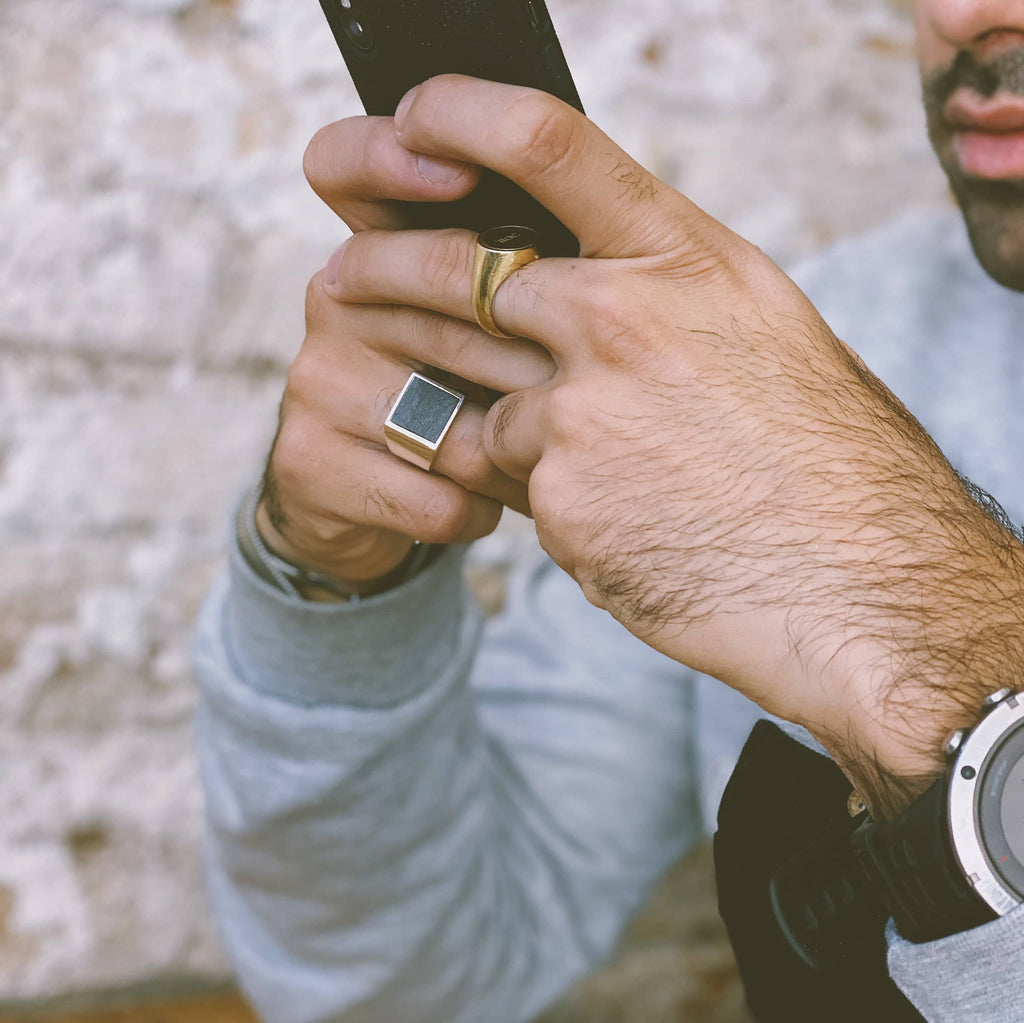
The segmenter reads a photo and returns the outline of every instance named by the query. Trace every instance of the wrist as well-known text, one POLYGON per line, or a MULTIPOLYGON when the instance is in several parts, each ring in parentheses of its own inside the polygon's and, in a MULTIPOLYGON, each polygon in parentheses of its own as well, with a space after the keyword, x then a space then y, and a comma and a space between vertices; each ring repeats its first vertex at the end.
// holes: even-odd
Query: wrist
MULTIPOLYGON (((274 524, 262 498, 257 502, 253 516, 253 526, 271 554, 307 571, 331 579, 338 589, 354 595, 376 590, 377 585, 401 567, 407 560, 415 545, 414 541, 402 535, 374 529, 355 530, 347 542, 330 544, 331 549, 316 551, 308 544, 300 546, 287 538, 274 524)), ((312 593, 306 599, 332 599, 312 593)), ((322 594, 327 592, 321 587, 322 594)))
POLYGON ((846 775, 864 806, 876 820, 889 820, 908 807, 944 774, 946 763, 944 751, 949 736, 956 731, 972 727, 980 717, 986 687, 981 687, 975 697, 962 696, 971 706, 952 703, 944 705, 923 689, 916 699, 902 694, 898 708, 885 705, 884 699, 870 712, 865 708, 830 727, 825 725, 812 730, 846 775))
POLYGON ((381 560, 376 560, 375 571, 360 572, 354 577, 335 572, 329 575, 317 568, 307 567, 309 560, 294 556, 284 558, 282 549, 293 550, 271 523, 265 525, 266 532, 277 541, 277 549, 272 549, 257 526, 260 493, 258 489, 239 505, 237 521, 237 538, 241 553, 254 572, 276 589, 294 598, 316 603, 356 602, 367 597, 376 596, 407 582, 429 566, 444 549, 442 545, 431 545, 407 541, 405 555, 387 570, 381 571, 381 560))
POLYGON ((1015 532, 978 509, 979 513, 942 556, 908 565, 902 581, 875 595, 870 610, 870 631, 857 622, 860 609, 851 605, 854 627, 827 647, 820 668, 821 691, 827 695, 817 720, 803 722, 830 752, 862 796, 876 819, 888 819, 909 805, 945 772, 945 744, 952 733, 978 724, 986 697, 1000 688, 1022 689, 1024 680, 1024 548, 1015 532))
POLYGON ((983 715, 986 697, 1013 676, 1018 680, 1009 684, 1009 688, 1020 688, 1024 671, 995 672, 981 679, 948 678, 915 685, 888 680, 839 717, 807 727, 830 752, 876 820, 887 820, 904 810, 944 774, 947 766, 946 750, 951 734, 975 727, 983 715))

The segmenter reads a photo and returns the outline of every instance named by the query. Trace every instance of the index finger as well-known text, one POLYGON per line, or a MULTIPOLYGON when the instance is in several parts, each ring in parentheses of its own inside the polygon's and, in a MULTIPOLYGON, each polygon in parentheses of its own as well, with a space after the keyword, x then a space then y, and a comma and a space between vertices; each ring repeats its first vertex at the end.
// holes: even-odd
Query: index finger
POLYGON ((674 246, 681 216, 705 216, 699 209, 636 162, 579 111, 551 95, 536 90, 446 74, 427 81, 406 95, 396 112, 395 123, 400 144, 414 151, 489 167, 518 184, 550 210, 580 239, 583 256, 622 257, 648 255, 674 246))
POLYGON ((303 167, 308 181, 319 197, 356 232, 370 228, 397 229, 409 227, 408 214, 402 202, 450 202, 468 195, 480 181, 479 169, 462 163, 438 162, 419 156, 398 143, 392 117, 352 117, 325 126, 314 135, 304 154, 303 167))

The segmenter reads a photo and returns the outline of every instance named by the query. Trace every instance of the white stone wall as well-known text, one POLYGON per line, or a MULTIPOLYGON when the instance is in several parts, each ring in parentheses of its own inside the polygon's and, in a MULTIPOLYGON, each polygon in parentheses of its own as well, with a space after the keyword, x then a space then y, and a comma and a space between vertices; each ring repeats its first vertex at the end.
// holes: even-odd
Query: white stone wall
MULTIPOLYGON (((197 850, 200 804, 189 746, 191 622, 221 555, 227 510, 237 490, 259 464, 273 423, 284 371, 302 339, 303 286, 346 232, 306 187, 300 167, 305 142, 320 125, 360 110, 316 0, 0 0, 0 1000, 162 977, 221 975, 226 967, 203 903, 197 850)), ((906 4, 889 0, 548 0, 585 103, 594 119, 653 169, 782 261, 910 209, 937 207, 948 200, 924 139, 906 4)))

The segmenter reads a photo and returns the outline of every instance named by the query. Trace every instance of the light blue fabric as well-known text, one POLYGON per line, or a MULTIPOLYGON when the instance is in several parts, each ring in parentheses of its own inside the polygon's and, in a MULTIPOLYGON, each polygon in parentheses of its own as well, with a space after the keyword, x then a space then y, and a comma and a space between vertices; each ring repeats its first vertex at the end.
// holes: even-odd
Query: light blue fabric
MULTIPOLYGON (((585 601, 575 585, 539 553, 513 579, 508 607, 498 619, 484 623, 461 581, 462 550, 452 549, 426 573, 394 592, 356 606, 305 605, 278 594, 255 576, 234 550, 229 575, 216 584, 201 615, 195 654, 202 692, 196 740, 207 801, 206 859, 210 896, 241 981, 267 1023, 519 1023, 536 1015, 574 979, 602 961, 653 884, 711 820, 732 765, 759 711, 735 693, 654 653, 585 601)), ((1024 438, 1024 297, 1002 290, 977 269, 955 216, 902 226, 841 246, 797 275, 828 320, 926 424, 960 470, 996 495, 1020 522, 1024 496, 1016 455, 1024 438)), ((896 981, 929 1020, 1007 1023, 1024 1018, 1024 914, 1018 912, 985 928, 921 947, 890 934, 890 969, 896 981)))

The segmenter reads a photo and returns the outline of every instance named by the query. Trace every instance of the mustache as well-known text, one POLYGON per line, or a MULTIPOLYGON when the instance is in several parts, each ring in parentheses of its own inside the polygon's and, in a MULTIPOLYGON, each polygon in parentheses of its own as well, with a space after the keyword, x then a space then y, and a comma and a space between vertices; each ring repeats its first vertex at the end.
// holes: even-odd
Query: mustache
POLYGON ((998 56, 983 64, 970 52, 961 50, 951 67, 932 76, 924 83, 924 95, 926 104, 931 110, 943 107, 952 94, 960 88, 968 88, 988 98, 1000 90, 1024 96, 1024 47, 1020 47, 998 56))

